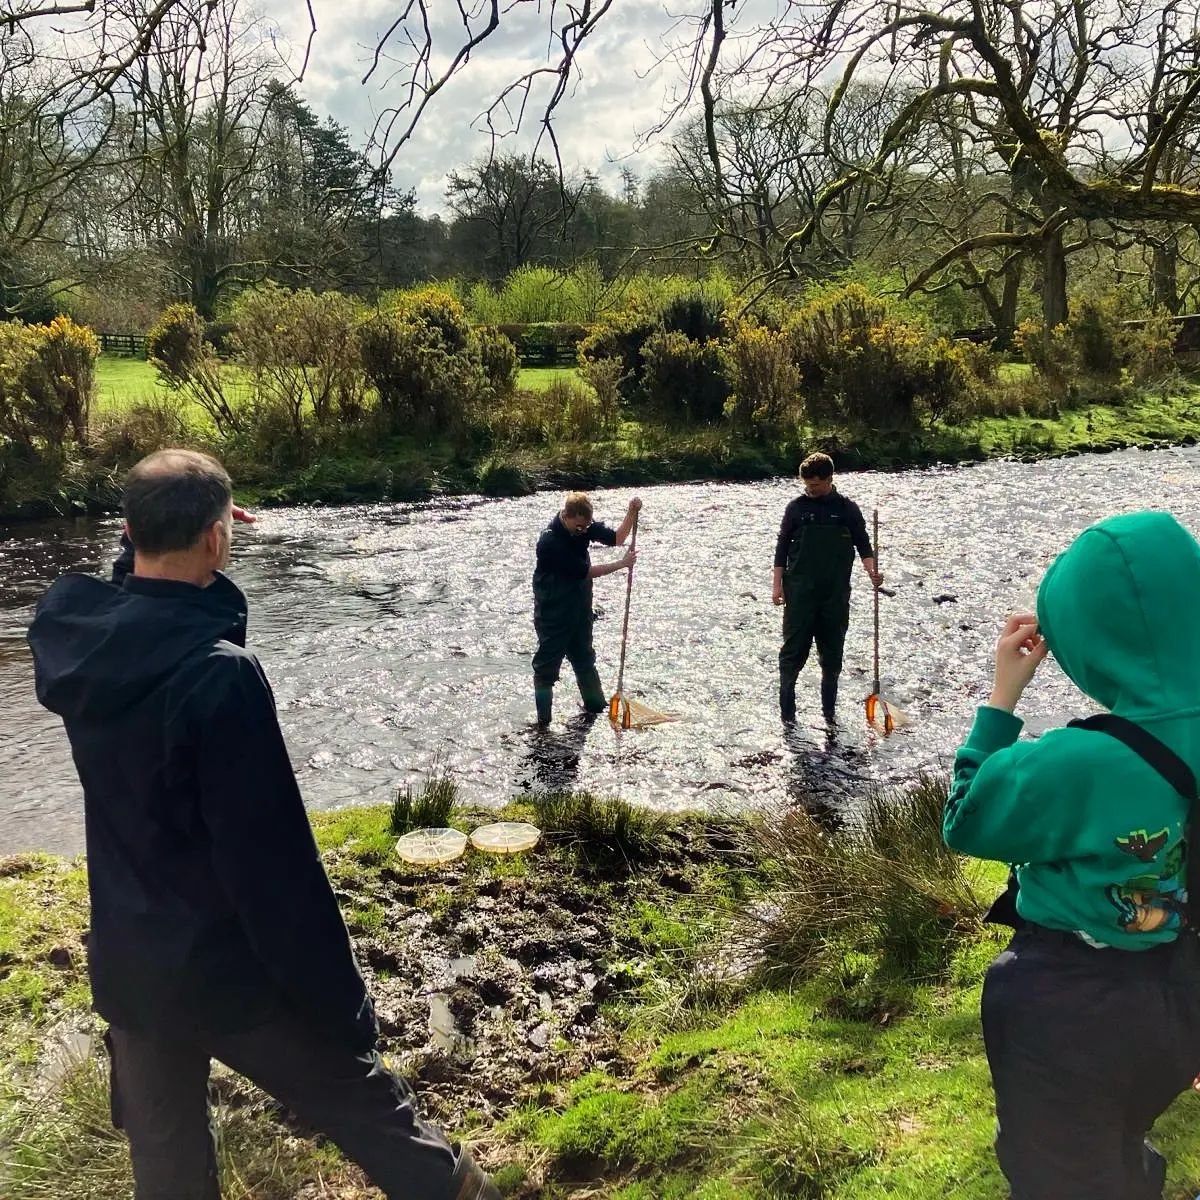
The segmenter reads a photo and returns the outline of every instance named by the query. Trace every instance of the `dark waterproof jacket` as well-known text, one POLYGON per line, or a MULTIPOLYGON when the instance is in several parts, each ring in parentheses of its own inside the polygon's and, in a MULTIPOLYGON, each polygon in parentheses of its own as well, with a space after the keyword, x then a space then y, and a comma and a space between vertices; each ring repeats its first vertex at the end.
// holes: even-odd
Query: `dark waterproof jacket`
POLYGON ((533 580, 535 628, 551 631, 573 626, 581 621, 592 621, 592 581, 589 577, 590 563, 589 546, 592 542, 615 547, 617 540, 616 531, 600 522, 594 522, 584 534, 574 534, 564 524, 559 513, 539 536, 533 580))
POLYGON ((233 1033, 289 1011, 333 1043, 363 1051, 378 1037, 374 1015, 338 906, 320 860, 278 723, 271 691, 256 657, 244 649, 247 615, 244 594, 223 574, 207 587, 127 576, 119 560, 112 583, 74 573, 57 581, 42 599, 29 632, 39 701, 64 719, 84 793, 91 915, 89 967, 96 1010, 114 1025, 134 1031, 172 1034, 194 1028, 233 1033))
POLYGON ((861 511, 855 503, 834 489, 825 496, 816 498, 803 494, 790 502, 785 510, 776 545, 774 566, 782 569, 789 588, 820 594, 847 591, 856 550, 861 558, 873 558, 874 554, 861 511))

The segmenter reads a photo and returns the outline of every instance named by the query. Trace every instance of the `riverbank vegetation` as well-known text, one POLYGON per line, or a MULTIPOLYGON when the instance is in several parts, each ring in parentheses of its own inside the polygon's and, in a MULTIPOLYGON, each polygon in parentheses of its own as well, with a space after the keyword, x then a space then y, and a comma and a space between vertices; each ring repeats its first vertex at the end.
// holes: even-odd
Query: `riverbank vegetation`
MULTIPOLYGON (((222 323, 207 323, 188 304, 168 307, 147 337, 148 362, 103 355, 92 331, 62 316, 45 326, 3 325, 4 378, 0 380, 0 513, 112 509, 123 471, 144 454, 167 444, 208 448, 228 464, 245 499, 263 504, 411 499, 442 493, 524 494, 541 487, 766 477, 791 471, 804 451, 824 447, 843 468, 881 468, 1186 442, 1200 438, 1200 409, 1193 386, 1179 375, 1173 351, 1178 330, 1160 311, 1135 324, 1115 293, 1081 298, 1073 320, 1050 331, 1027 321, 1014 334, 1019 361, 943 332, 935 310, 855 282, 811 288, 790 305, 768 300, 744 308, 731 281, 720 274, 704 282, 648 278, 616 297, 594 322, 481 323, 473 318, 503 307, 506 292, 436 285, 386 294, 373 306, 344 295, 264 286, 241 293, 222 323)), ((557 284, 568 298, 572 275, 543 271, 510 282, 520 298, 534 281, 543 295, 557 284)))
MULTIPOLYGON (((993 1111, 977 1016, 982 973, 1003 940, 979 918, 1004 881, 1000 869, 959 858, 940 844, 943 782, 926 778, 900 793, 867 797, 854 821, 835 831, 796 808, 751 818, 670 817, 586 795, 535 795, 509 806, 508 815, 537 821, 546 834, 536 851, 507 860, 474 855, 439 869, 407 868, 391 847, 415 811, 451 803, 454 783, 436 774, 423 795, 406 794, 395 806, 315 816, 319 842, 377 1003, 386 1053, 416 1081, 431 1113, 471 1139, 508 1196, 620 1200, 929 1197, 1001 1200, 1007 1194, 991 1153, 993 1111)), ((89 1002, 79 937, 87 919, 84 867, 39 855, 0 862, 0 1191, 12 1200, 123 1200, 130 1195, 125 1146, 108 1126, 105 1070, 89 1002)), ((213 1089, 225 1193, 232 1200, 350 1200, 372 1196, 355 1170, 243 1081, 218 1070, 213 1089)), ((1172 1162, 1168 1200, 1190 1200, 1200 1186, 1200 1097, 1176 1102, 1155 1134, 1172 1162)), ((450 822, 465 830, 491 815, 454 807, 450 822)))

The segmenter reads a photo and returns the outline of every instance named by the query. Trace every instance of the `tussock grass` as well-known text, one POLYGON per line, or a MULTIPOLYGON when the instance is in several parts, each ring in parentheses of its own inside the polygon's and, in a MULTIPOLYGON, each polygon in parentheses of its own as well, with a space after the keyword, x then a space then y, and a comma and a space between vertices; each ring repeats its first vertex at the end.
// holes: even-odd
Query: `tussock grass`
POLYGON ((744 931, 759 947, 768 977, 784 981, 841 971, 848 952, 867 955, 878 963, 880 973, 913 983, 943 976, 959 943, 979 931, 983 907, 973 888, 966 861, 943 844, 941 826, 948 785, 944 778, 922 777, 906 788, 877 791, 868 797, 860 820, 832 833, 802 809, 779 810, 746 827, 751 846, 768 865, 772 875, 768 901, 748 909, 744 931))
POLYGON ((547 838, 573 849, 585 864, 597 868, 617 864, 631 865, 649 860, 660 853, 670 821, 668 817, 652 810, 634 806, 620 799, 601 798, 588 791, 536 793, 529 801, 539 826, 547 838))
POLYGON ((400 835, 419 828, 440 828, 448 825, 451 813, 458 801, 459 791, 457 783, 442 757, 437 755, 418 794, 409 783, 399 791, 391 807, 390 829, 393 834, 400 835))

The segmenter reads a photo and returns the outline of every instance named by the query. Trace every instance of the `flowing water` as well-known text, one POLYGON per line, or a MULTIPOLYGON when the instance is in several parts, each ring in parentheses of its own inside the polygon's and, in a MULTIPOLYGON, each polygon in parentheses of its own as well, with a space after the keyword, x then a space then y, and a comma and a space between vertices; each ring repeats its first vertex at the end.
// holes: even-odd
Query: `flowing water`
MULTIPOLYGON (((1200 532, 1200 449, 1174 450, 841 477, 842 491, 881 516, 881 566, 895 595, 882 601, 883 692, 901 705, 912 723, 886 741, 864 727, 861 703, 871 683, 871 593, 857 570, 837 737, 828 740, 818 717, 815 659, 801 678, 801 714, 794 733, 781 729, 776 708, 776 668, 781 612, 770 604, 770 569, 776 530, 796 480, 644 488, 625 690, 655 708, 678 712, 676 723, 625 733, 581 719, 569 666, 556 691, 555 723, 547 735, 532 732, 530 578, 535 537, 555 512, 558 497, 265 511, 254 529, 238 528, 233 574, 250 599, 250 644, 265 665, 304 794, 314 808, 390 800, 400 785, 420 782, 437 760, 452 770, 466 799, 496 804, 532 787, 584 787, 665 809, 713 805, 734 808, 814 794, 836 805, 871 781, 895 783, 924 768, 945 768, 989 686, 989 652, 1004 614, 1031 605, 1041 571, 1077 532, 1104 515, 1148 507, 1168 509, 1200 532)), ((106 570, 120 527, 112 520, 12 526, 0 538, 0 853, 35 848, 72 853, 82 848, 81 797, 61 724, 37 705, 24 633, 38 595, 63 570, 106 570)), ((1038 676, 1022 709, 1034 734, 1090 707, 1051 662, 1038 676)), ((625 580, 619 573, 595 581, 596 643, 605 688, 614 686, 625 580)), ((616 524, 633 489, 595 492, 597 516, 616 524)), ((594 548, 595 562, 617 552, 594 548)))

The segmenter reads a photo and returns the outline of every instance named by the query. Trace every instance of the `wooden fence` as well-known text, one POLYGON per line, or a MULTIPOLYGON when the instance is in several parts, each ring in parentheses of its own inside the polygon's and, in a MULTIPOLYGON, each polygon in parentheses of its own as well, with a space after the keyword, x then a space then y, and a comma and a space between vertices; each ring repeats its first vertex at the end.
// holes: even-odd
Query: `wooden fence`
POLYGON ((145 358, 146 352, 146 335, 141 333, 113 333, 99 332, 98 336, 102 352, 133 357, 145 358))

